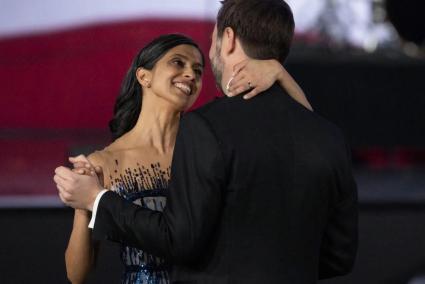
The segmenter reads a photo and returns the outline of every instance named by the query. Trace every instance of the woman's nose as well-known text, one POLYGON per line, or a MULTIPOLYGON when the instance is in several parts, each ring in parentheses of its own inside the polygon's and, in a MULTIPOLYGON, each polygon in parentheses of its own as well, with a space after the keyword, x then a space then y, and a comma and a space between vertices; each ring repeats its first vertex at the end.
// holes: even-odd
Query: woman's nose
POLYGON ((195 74, 194 70, 190 69, 192 68, 187 68, 184 73, 184 77, 188 79, 193 80, 195 78, 195 74))

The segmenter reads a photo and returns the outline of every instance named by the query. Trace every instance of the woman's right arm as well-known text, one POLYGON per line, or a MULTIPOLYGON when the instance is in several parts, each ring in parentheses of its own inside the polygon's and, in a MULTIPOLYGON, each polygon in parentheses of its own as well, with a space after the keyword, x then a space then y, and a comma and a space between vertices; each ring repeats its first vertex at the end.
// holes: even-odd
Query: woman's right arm
POLYGON ((250 60, 245 60, 239 63, 234 66, 234 74, 232 78, 229 82, 227 92, 225 92, 227 96, 233 96, 244 92, 248 92, 244 96, 245 100, 251 98, 271 87, 276 82, 278 82, 282 88, 286 90, 289 95, 298 102, 311 111, 314 111, 303 91, 297 83, 281 64, 276 60, 264 60, 248 59, 250 60))
POLYGON ((65 258, 67 277, 72 284, 76 284, 83 283, 94 264, 97 251, 94 247, 98 246, 92 242, 91 235, 91 231, 88 226, 91 216, 90 212, 85 210, 77 209, 75 210, 73 226, 67 249, 65 252, 65 258))
MULTIPOLYGON (((91 216, 91 212, 77 208, 75 211, 72 231, 67 248, 65 252, 65 261, 68 280, 73 284, 83 283, 94 265, 98 249, 98 243, 93 242, 91 236, 91 231, 88 227, 91 216)), ((88 158, 91 163, 96 166, 102 166, 101 159, 97 153, 93 153, 88 158)))

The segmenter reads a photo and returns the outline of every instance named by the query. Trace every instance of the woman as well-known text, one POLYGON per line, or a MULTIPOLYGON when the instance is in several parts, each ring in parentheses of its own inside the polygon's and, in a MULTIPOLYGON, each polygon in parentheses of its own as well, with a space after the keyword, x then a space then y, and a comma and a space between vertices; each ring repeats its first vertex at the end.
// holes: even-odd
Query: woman
MULTIPOLYGON (((91 164, 102 167, 104 187, 115 191, 125 198, 137 204, 156 210, 162 210, 165 205, 165 194, 170 177, 170 166, 181 113, 186 110, 195 102, 201 89, 204 60, 201 50, 191 39, 181 35, 166 35, 155 39, 140 51, 134 60, 124 80, 120 94, 116 102, 113 119, 109 122, 114 142, 101 151, 94 152, 89 157, 91 164)), ((294 98, 302 102, 305 98, 302 92, 277 62, 267 61, 248 61, 236 66, 234 78, 229 86, 229 92, 247 91, 246 85, 256 85, 249 95, 253 95, 268 88, 278 78, 294 98), (249 74, 262 74, 264 78, 260 80, 249 74), (265 77, 263 70, 271 70, 265 77), (254 68, 257 72, 249 72, 250 68, 254 68)), ((73 228, 65 256, 68 279, 73 283, 82 283, 94 263, 96 252, 96 245, 91 242, 88 226, 90 218, 89 212, 76 209, 73 228)), ((121 254, 125 269, 123 276, 123 283, 168 283, 167 264, 159 258, 132 247, 124 246, 121 254)), ((70 159, 74 164, 78 160, 70 159)))

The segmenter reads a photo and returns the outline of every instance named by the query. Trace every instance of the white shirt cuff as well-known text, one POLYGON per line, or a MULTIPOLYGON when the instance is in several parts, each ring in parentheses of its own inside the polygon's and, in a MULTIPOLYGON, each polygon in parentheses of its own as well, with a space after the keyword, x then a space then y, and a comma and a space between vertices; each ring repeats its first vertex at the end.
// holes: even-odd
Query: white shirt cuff
POLYGON ((103 189, 105 190, 100 191, 96 197, 95 201, 94 202, 92 210, 92 214, 91 219, 89 223, 88 228, 93 229, 94 227, 98 205, 102 196, 109 190, 103 189))

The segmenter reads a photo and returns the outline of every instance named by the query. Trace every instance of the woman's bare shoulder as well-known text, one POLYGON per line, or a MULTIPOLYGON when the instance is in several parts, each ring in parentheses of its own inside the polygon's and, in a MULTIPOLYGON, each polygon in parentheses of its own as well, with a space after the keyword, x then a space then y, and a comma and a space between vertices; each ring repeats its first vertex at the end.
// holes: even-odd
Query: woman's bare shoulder
POLYGON ((105 149, 95 151, 93 152, 87 157, 90 162, 95 166, 104 166, 108 164, 112 158, 112 153, 109 148, 109 146, 108 146, 104 148, 105 149))
POLYGON ((102 151, 95 151, 88 155, 88 157, 87 157, 91 164, 95 166, 102 166, 104 163, 104 158, 102 153, 100 152, 102 151))
POLYGON ((105 147, 104 149, 95 151, 88 156, 89 161, 94 165, 104 166, 109 164, 114 161, 121 151, 121 143, 116 143, 119 141, 114 141, 114 142, 105 147))

